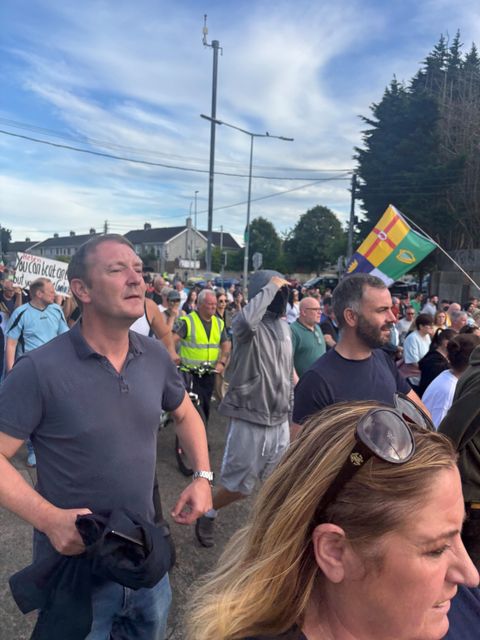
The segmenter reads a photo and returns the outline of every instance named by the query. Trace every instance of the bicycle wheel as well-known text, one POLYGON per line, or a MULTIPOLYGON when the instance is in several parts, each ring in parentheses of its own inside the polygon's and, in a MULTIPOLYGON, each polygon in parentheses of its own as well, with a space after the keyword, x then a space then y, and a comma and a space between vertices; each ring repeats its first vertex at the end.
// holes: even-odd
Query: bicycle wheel
MULTIPOLYGON (((175 454, 178 467, 181 473, 187 477, 193 475, 193 470, 190 466, 188 458, 180 443, 178 436, 176 436, 175 441, 175 454)), ((205 426, 206 424, 206 420, 204 412, 200 405, 194 405, 201 418, 205 426)))
POLYGON ((181 473, 187 477, 193 475, 193 470, 190 468, 187 456, 185 452, 181 446, 178 436, 175 436, 175 454, 178 467, 181 473))

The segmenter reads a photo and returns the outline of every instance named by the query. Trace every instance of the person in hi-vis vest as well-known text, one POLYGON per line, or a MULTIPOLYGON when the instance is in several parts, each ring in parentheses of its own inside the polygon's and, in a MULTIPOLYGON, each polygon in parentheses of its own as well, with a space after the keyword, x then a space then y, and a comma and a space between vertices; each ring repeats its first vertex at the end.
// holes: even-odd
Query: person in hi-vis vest
MULTIPOLYGON (((180 341, 180 356, 182 369, 194 369, 207 363, 216 371, 220 373, 224 371, 229 356, 231 344, 224 327, 224 322, 215 315, 217 305, 215 292, 206 289, 200 292, 197 302, 197 309, 186 316, 179 318, 174 330, 174 338, 176 342, 180 341)), ((198 376, 193 372, 194 390, 198 395, 207 420, 208 422, 210 402, 214 387, 215 373, 198 376)))

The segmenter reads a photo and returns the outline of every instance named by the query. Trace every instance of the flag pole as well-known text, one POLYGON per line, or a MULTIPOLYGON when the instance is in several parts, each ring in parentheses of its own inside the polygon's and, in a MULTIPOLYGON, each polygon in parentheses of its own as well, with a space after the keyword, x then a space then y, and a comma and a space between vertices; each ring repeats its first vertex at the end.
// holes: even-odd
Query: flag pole
POLYGON ((435 240, 410 218, 402 212, 399 212, 408 222, 420 232, 430 241, 451 261, 464 275, 480 292, 480 285, 472 279, 472 277, 460 266, 458 262, 449 255, 447 251, 442 248, 435 240))

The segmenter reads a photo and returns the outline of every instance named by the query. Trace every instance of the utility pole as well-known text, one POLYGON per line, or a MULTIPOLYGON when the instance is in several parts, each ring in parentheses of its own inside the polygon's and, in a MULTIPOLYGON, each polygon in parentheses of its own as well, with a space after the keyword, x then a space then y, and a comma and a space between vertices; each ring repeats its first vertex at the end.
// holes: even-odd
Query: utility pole
POLYGON ((352 175, 351 192, 351 202, 349 222, 348 235, 347 260, 348 261, 351 257, 353 253, 353 232, 355 221, 355 201, 357 181, 357 176, 354 172, 352 175))
POLYGON ((210 153, 209 176, 208 211, 208 224, 207 239, 206 262, 206 270, 211 273, 212 247, 213 209, 214 177, 215 147, 215 139, 217 91, 218 57, 218 53, 220 49, 220 44, 218 40, 213 40, 210 45, 207 40, 208 29, 206 25, 208 15, 204 14, 203 41, 204 46, 213 48, 213 64, 212 87, 211 125, 210 138, 210 153))
POLYGON ((221 276, 222 288, 224 285, 224 272, 223 241, 223 225, 221 225, 220 230, 220 256, 221 272, 221 276))

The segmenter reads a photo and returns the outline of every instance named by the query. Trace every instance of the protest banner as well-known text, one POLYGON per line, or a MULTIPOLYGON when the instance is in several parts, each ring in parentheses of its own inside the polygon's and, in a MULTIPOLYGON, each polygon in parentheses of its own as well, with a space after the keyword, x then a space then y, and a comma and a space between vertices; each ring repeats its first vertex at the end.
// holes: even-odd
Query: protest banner
POLYGON ((66 262, 57 261, 26 253, 17 253, 17 259, 13 281, 16 285, 22 288, 28 288, 29 284, 40 277, 48 278, 54 285, 56 294, 66 295, 69 294, 69 284, 66 276, 68 265, 66 262))

